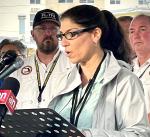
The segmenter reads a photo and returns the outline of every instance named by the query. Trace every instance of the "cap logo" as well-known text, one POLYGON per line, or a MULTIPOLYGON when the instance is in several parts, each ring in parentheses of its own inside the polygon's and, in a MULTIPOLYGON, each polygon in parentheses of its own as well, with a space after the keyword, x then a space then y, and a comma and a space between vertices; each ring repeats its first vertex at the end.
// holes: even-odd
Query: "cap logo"
POLYGON ((47 21, 56 23, 59 27, 60 25, 59 15, 54 11, 47 9, 44 10, 42 10, 38 12, 37 13, 35 16, 34 20, 33 21, 33 28, 38 25, 39 25, 45 21, 46 23, 47 21))
POLYGON ((41 13, 41 19, 50 19, 48 18, 56 20, 55 14, 53 13, 47 12, 43 12, 45 13, 41 13))

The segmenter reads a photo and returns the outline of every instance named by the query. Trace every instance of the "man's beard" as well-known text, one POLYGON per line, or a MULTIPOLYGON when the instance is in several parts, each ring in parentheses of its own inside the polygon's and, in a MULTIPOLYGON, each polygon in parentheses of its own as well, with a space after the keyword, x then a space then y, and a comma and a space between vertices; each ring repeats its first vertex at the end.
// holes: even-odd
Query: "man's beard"
POLYGON ((42 52, 46 54, 52 53, 52 52, 56 51, 57 48, 58 50, 58 43, 53 41, 55 40, 52 38, 48 38, 46 39, 45 39, 43 43, 40 45, 38 45, 38 49, 42 52))

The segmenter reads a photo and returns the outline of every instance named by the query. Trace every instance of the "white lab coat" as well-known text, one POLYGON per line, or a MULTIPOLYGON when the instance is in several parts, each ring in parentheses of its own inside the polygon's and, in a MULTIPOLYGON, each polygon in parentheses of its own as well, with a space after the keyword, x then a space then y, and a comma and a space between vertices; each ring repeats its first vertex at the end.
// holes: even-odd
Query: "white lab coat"
MULTIPOLYGON (((49 103, 57 93, 64 89, 68 83, 67 77, 70 70, 74 65, 73 65, 62 51, 56 65, 52 73, 44 90, 42 94, 42 100, 39 104, 37 99, 39 94, 36 69, 35 64, 35 60, 34 62, 35 55, 29 57, 24 60, 24 65, 18 70, 14 72, 11 76, 11 77, 15 77, 20 83, 20 88, 19 92, 17 96, 17 100, 18 100, 16 109, 21 109, 40 108, 47 108, 49 103)), ((53 62, 57 56, 59 52, 59 50, 56 55, 54 57, 50 64, 48 64, 48 67, 47 67, 38 60, 39 70, 40 71, 41 85, 43 85, 43 83, 47 74, 53 62)))

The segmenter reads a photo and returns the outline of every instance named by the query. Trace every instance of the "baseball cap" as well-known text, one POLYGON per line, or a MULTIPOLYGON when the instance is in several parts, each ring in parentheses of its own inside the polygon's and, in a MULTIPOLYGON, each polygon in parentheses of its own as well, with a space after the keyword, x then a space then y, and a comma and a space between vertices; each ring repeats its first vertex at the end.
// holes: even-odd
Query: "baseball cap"
POLYGON ((42 23, 43 22, 49 21, 52 22, 56 23, 59 27, 60 25, 60 20, 59 16, 55 11, 48 9, 43 9, 45 10, 41 10, 37 12, 34 18, 33 23, 33 28, 38 25, 42 23))

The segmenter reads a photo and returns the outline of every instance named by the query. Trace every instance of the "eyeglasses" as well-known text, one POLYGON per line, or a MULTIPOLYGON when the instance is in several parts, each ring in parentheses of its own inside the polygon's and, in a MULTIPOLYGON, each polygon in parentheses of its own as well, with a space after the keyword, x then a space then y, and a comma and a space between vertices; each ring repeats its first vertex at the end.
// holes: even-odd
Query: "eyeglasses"
POLYGON ((62 33, 56 35, 57 38, 61 41, 63 37, 63 36, 68 40, 72 40, 77 38, 79 34, 84 33, 82 32, 87 32, 97 27, 98 26, 91 26, 91 27, 80 29, 75 31, 69 32, 65 32, 64 34, 62 33))
POLYGON ((54 28, 40 27, 35 27, 34 30, 36 30, 40 33, 42 34, 46 32, 47 31, 51 32, 52 34, 56 34, 58 32, 58 28, 54 27, 54 28))

